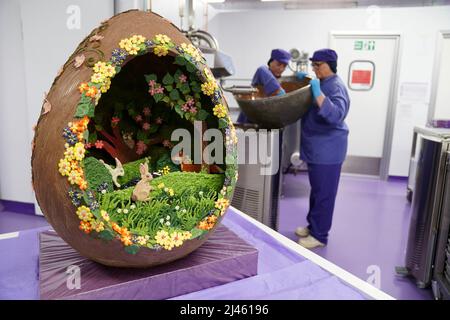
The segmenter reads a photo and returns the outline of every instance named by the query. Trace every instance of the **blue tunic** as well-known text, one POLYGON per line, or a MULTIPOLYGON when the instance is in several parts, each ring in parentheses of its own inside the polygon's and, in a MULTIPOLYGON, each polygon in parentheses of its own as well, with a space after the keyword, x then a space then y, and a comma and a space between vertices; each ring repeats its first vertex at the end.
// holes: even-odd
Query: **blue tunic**
POLYGON ((301 159, 308 163, 319 164, 339 164, 344 161, 347 153, 348 128, 344 120, 349 112, 350 101, 346 87, 342 80, 337 75, 333 75, 320 81, 321 90, 326 97, 320 109, 315 103, 303 117, 301 123, 301 159))
POLYGON ((264 93, 268 96, 272 95, 274 92, 281 88, 281 86, 277 79, 269 69, 267 66, 260 66, 256 71, 252 80, 252 86, 262 85, 263 87, 264 93))

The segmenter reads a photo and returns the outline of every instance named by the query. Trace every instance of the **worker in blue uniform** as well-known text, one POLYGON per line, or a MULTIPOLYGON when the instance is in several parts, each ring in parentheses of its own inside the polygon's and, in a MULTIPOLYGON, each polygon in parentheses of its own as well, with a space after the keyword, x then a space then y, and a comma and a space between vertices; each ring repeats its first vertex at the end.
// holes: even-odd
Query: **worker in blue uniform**
MULTIPOLYGON (((312 248, 326 245, 328 241, 328 234, 331 228, 335 202, 340 176, 342 164, 346 156, 349 130, 344 121, 349 111, 350 101, 348 93, 344 83, 337 74, 337 55, 335 51, 330 49, 322 49, 315 52, 311 58, 313 70, 317 78, 310 81, 314 104, 303 117, 301 121, 301 146, 300 151, 301 159, 307 163, 309 180, 311 187, 309 212, 307 216, 308 226, 296 228, 296 234, 300 237, 299 244, 307 248, 312 248)), ((300 80, 306 75, 298 72, 297 76, 300 80)))
MULTIPOLYGON (((258 86, 262 86, 265 95, 268 96, 283 95, 286 93, 279 83, 278 78, 280 78, 291 58, 291 54, 283 49, 273 49, 271 53, 271 57, 266 66, 260 66, 256 71, 253 77, 251 85, 255 87, 258 86)), ((244 113, 241 111, 237 120, 238 123, 250 123, 250 122, 244 113)))

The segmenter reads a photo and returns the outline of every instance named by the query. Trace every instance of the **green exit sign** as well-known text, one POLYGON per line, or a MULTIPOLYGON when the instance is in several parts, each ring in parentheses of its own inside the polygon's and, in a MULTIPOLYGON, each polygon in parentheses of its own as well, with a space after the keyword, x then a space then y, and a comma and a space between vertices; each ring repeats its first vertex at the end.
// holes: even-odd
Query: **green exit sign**
POLYGON ((367 51, 371 51, 375 50, 375 41, 373 40, 356 40, 354 43, 354 50, 359 51, 363 51, 363 50, 367 51))

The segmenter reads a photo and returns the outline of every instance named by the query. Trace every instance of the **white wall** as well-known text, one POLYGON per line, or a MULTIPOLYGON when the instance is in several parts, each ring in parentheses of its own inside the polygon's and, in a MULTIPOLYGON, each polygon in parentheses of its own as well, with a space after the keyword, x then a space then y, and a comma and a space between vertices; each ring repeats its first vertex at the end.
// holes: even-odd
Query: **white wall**
MULTIPOLYGON (((103 21, 114 15, 114 0, 109 0, 0 0, 0 29, 2 33, 0 40, 0 119, 2 123, 0 127, 0 199, 24 202, 35 202, 31 184, 31 142, 34 134, 32 129, 40 114, 44 92, 48 91, 58 71, 82 39, 103 21), (79 29, 76 25, 78 17, 80 22, 79 29)), ((152 10, 170 20, 180 28, 179 7, 179 0, 152 0, 152 10)), ((202 29, 205 23, 203 1, 195 0, 194 7, 196 14, 194 26, 202 29)), ((121 0, 123 6, 128 2, 133 4, 144 0, 121 0)), ((208 15, 214 15, 214 9, 209 8, 208 15)), ((187 29, 187 19, 183 25, 187 29)))
POLYGON ((450 28, 450 6, 439 7, 383 8, 376 10, 364 8, 348 9, 304 10, 264 10, 226 13, 218 13, 209 24, 211 33, 219 40, 220 48, 232 56, 237 72, 235 78, 251 78, 256 68, 267 62, 271 49, 278 47, 288 49, 295 47, 313 54, 314 50, 329 46, 329 31, 365 31, 400 32, 402 36, 402 50, 400 60, 399 88, 403 84, 423 84, 426 88, 424 97, 415 99, 399 97, 397 101, 397 110, 389 174, 399 176, 407 176, 413 126, 417 124, 425 124, 430 97, 429 96, 437 31, 450 28))
POLYGON ((19 1, 0 1, 0 28, 1 32, 0 43, 0 166, 0 198, 10 200, 29 202, 33 202, 31 187, 31 172, 30 168, 31 148, 31 139, 26 97, 24 54, 22 37, 19 1))
MULTIPOLYGON (((183 23, 181 23, 180 11, 179 8, 180 0, 152 0, 152 11, 160 15, 169 20, 179 28, 185 30, 189 29, 188 28, 187 4, 187 0, 181 0, 182 3, 184 3, 184 8, 183 15, 184 13, 183 23)), ((194 0, 193 5, 195 17, 193 25, 194 29, 208 30, 209 26, 208 20, 210 20, 216 15, 217 11, 210 6, 208 6, 207 13, 208 19, 206 19, 205 14, 205 9, 207 5, 206 1, 202 0, 194 0)))
POLYGON ((109 0, 99 0, 95 1, 83 0, 42 0, 38 1, 26 0, 1 0, 0 5, 0 29, 2 33, 0 40, 0 117, 2 124, 0 128, 0 199, 27 202, 34 202, 34 197, 31 185, 31 142, 33 135, 32 127, 37 121, 41 109, 44 91, 48 91, 57 72, 82 39, 89 34, 91 30, 113 14, 113 2, 109 0), (72 29, 68 27, 72 18, 76 18, 79 11, 80 26, 72 29))
POLYGON ((433 77, 435 82, 432 89, 435 94, 434 101, 431 102, 434 113, 431 119, 450 119, 450 44, 450 31, 447 30, 438 36, 438 52, 436 56, 436 63, 433 77))

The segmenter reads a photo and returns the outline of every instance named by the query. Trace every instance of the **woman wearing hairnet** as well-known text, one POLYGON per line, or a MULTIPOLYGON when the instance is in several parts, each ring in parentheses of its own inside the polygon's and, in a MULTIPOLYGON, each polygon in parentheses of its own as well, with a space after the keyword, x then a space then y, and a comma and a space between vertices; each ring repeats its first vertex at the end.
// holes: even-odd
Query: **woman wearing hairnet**
MULTIPOLYGON (((251 85, 255 86, 262 85, 265 96, 282 95, 286 93, 279 83, 278 78, 280 78, 291 58, 290 53, 284 50, 280 49, 273 49, 271 53, 271 57, 266 66, 260 66, 256 71, 253 77, 251 85)), ((243 112, 240 112, 239 116, 237 120, 238 123, 248 123, 250 122, 243 112)))
MULTIPOLYGON (((315 52, 310 60, 317 78, 310 81, 314 104, 303 117, 301 123, 301 159, 308 164, 308 174, 311 187, 309 212, 307 216, 308 226, 296 228, 296 234, 300 237, 299 244, 307 248, 313 248, 326 245, 328 241, 328 234, 331 227, 334 207, 340 176, 342 164, 346 156, 347 148, 348 128, 344 121, 349 111, 350 101, 348 93, 344 83, 336 74, 337 70, 337 55, 335 51, 330 49, 322 49, 315 52)), ((301 79, 306 75, 298 72, 297 77, 301 79)))

